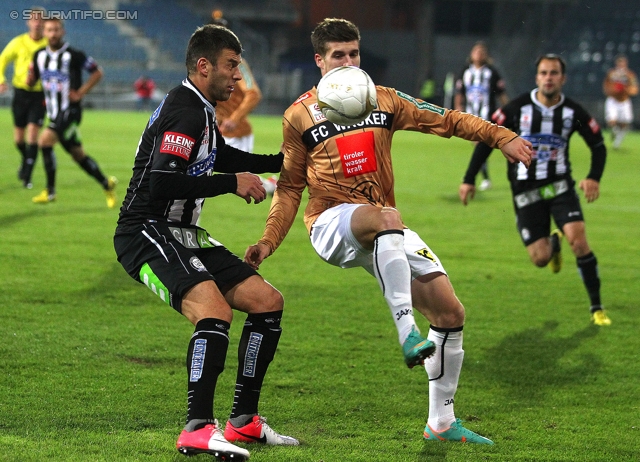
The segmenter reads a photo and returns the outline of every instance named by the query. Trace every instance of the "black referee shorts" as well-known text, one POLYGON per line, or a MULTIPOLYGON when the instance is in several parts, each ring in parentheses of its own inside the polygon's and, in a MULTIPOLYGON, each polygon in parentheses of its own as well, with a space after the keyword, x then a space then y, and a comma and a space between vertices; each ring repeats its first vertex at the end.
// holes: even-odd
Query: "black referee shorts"
POLYGON ((584 221, 584 217, 582 211, 578 195, 572 186, 568 191, 553 198, 546 200, 542 200, 518 209, 514 202, 516 217, 516 223, 521 239, 526 247, 541 238, 549 236, 551 229, 551 217, 555 222, 557 227, 560 229, 569 222, 584 221))
POLYGON ((31 123, 42 126, 45 115, 45 104, 44 93, 41 91, 29 91, 15 88, 12 103, 12 110, 14 122, 14 126, 20 128, 24 128, 31 123))
POLYGON ((194 226, 172 226, 167 223, 148 222, 140 227, 139 231, 128 234, 115 234, 114 245, 118 260, 132 278, 146 285, 165 302, 181 313, 181 301, 187 291, 199 283, 210 280, 214 281, 223 295, 242 281, 258 273, 221 244, 212 239, 204 229, 194 226))

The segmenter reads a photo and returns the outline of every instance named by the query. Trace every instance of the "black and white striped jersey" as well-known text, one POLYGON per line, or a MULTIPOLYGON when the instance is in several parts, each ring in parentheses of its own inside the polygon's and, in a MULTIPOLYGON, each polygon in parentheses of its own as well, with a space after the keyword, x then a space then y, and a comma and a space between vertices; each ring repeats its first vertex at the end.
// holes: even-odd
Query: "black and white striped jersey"
POLYGON ((462 95, 465 100, 465 112, 479 116, 486 120, 488 120, 497 107, 497 96, 505 92, 505 84, 497 70, 493 66, 485 64, 478 69, 472 64, 463 70, 460 77, 456 82, 456 92, 462 95))
MULTIPOLYGON (((535 89, 528 93, 520 96, 493 113, 491 121, 511 129, 533 144, 533 157, 529 169, 522 163, 508 164, 508 175, 514 193, 562 179, 571 179, 571 165, 569 157, 569 141, 573 133, 577 131, 583 138, 592 151, 593 157, 594 148, 603 149, 604 142, 600 127, 596 120, 576 102, 562 95, 559 102, 551 107, 544 106, 537 99, 536 95, 539 90, 535 89)), ((592 161, 593 178, 599 181, 604 165, 604 158, 595 169, 592 161)))
POLYGON ((59 49, 53 52, 48 46, 35 52, 33 62, 33 70, 35 78, 41 80, 45 96, 48 119, 55 120, 59 113, 63 112, 73 105, 79 105, 79 103, 73 103, 69 101, 69 91, 79 89, 82 84, 82 70, 92 73, 100 68, 92 57, 86 56, 84 52, 70 47, 67 42, 59 49))
POLYGON ((127 233, 146 221, 170 222, 194 226, 198 221, 205 198, 236 191, 237 184, 236 175, 213 175, 214 171, 224 173, 251 172, 256 173, 279 172, 282 164, 283 155, 261 155, 248 153, 226 145, 215 122, 215 105, 208 101, 188 78, 168 93, 150 118, 139 141, 134 161, 133 172, 120 213, 116 234, 127 233))

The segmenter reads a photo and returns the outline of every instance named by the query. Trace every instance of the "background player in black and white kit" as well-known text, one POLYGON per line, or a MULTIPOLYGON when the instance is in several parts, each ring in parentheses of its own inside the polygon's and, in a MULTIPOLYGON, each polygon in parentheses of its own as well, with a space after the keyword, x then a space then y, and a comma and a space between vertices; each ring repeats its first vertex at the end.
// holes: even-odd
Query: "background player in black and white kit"
MULTIPOLYGON (((56 200, 56 162, 52 147, 59 141, 80 167, 101 184, 105 192, 108 208, 116 207, 115 188, 117 181, 114 177, 107 178, 102 172, 96 161, 84 152, 78 130, 82 115, 81 100, 102 78, 102 71, 95 61, 83 52, 71 47, 64 40, 65 31, 62 19, 53 18, 45 20, 43 33, 49 45, 35 52, 27 83, 32 85, 39 80, 42 82, 47 110, 48 124, 39 136, 38 146, 42 152, 47 180, 47 187, 41 194, 33 198, 33 202, 43 204, 56 200), (82 76, 83 70, 90 74, 88 80, 83 83, 82 76)), ((25 173, 25 177, 31 177, 30 171, 25 173)))
MULTIPOLYGON (((564 59, 557 55, 549 54, 538 58, 536 80, 537 88, 515 99, 492 115, 494 123, 510 128, 533 144, 534 154, 531 166, 527 169, 523 164, 508 164, 508 176, 511 186, 518 230, 532 262, 541 268, 549 264, 553 272, 558 272, 561 267, 560 243, 564 233, 576 257, 578 269, 590 298, 590 310, 593 322, 598 325, 610 325, 611 321, 603 310, 600 295, 600 281, 597 260, 586 239, 585 224, 578 196, 574 188, 575 182, 572 177, 569 155, 569 142, 573 132, 579 132, 591 150, 591 166, 587 177, 579 182, 579 188, 583 190, 588 203, 599 198, 599 183, 604 170, 607 153, 600 127, 594 118, 577 103, 564 95, 561 90, 566 80, 564 59), (550 234, 552 216, 559 229, 550 234)), ((480 167, 493 150, 481 142, 476 147, 458 194, 465 206, 475 193, 475 179, 480 167)))
POLYGON ((226 145, 216 124, 216 101, 227 100, 241 76, 240 68, 242 47, 236 35, 222 26, 208 25, 196 30, 189 41, 186 59, 188 78, 169 92, 150 118, 138 145, 131 179, 120 213, 114 243, 118 259, 132 278, 147 285, 163 300, 196 326, 187 352, 188 394, 187 423, 177 442, 177 449, 184 454, 206 452, 220 457, 249 458, 249 452, 231 443, 237 441, 281 445, 298 445, 297 439, 276 434, 258 413, 258 402, 263 380, 276 351, 281 332, 280 324, 284 302, 280 292, 196 224, 205 198, 230 193, 259 204, 267 196, 260 179, 255 173, 279 172, 284 155, 255 155, 226 145), (214 414, 214 393, 218 376, 223 370, 229 342, 228 332, 232 318, 232 308, 248 313, 238 349, 239 361, 234 405, 223 435, 214 414))
MULTIPOLYGON (((486 120, 490 120, 491 115, 499 105, 504 105, 509 101, 505 89, 505 83, 498 71, 491 63, 487 46, 484 42, 478 42, 472 47, 469 57, 469 65, 463 69, 455 84, 456 90, 454 101, 454 109, 476 115, 486 120)), ((491 188, 491 183, 486 162, 482 165, 481 172, 484 178, 479 187, 481 191, 491 188)))

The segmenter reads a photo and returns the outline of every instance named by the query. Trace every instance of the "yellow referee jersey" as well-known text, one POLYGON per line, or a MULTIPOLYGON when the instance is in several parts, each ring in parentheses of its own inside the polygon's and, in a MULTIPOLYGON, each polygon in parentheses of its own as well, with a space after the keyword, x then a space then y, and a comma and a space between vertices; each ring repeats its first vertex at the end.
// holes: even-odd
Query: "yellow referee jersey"
POLYGON ((0 55, 0 84, 5 83, 5 71, 7 66, 10 62, 14 62, 14 73, 12 81, 13 87, 29 91, 43 91, 40 80, 32 87, 27 86, 27 81, 28 71, 35 51, 46 46, 48 42, 44 37, 36 41, 30 38, 29 34, 25 33, 16 37, 9 42, 0 55))

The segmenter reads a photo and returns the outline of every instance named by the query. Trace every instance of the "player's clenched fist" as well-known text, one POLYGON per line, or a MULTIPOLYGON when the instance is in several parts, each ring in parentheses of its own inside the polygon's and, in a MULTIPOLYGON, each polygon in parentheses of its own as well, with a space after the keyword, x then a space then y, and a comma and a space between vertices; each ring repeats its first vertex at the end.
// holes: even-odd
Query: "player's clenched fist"
POLYGON ((263 201, 267 195, 260 178, 256 175, 249 173, 236 173, 237 183, 237 188, 235 194, 245 199, 248 204, 251 203, 251 198, 257 204, 263 201))

